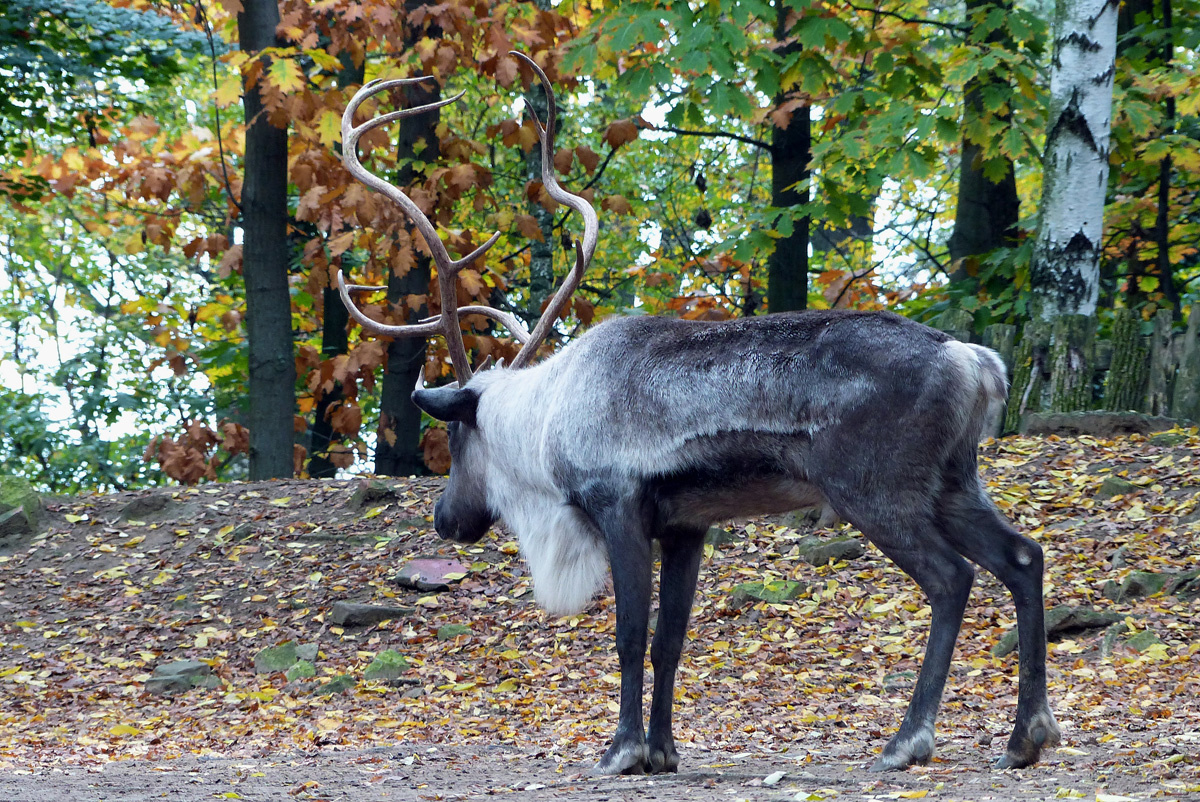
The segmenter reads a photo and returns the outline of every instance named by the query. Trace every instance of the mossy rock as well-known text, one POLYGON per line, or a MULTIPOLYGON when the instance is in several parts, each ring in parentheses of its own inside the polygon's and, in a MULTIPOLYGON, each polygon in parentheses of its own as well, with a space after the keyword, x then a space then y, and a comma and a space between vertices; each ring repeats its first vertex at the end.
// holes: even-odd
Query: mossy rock
POLYGON ((0 475, 0 541, 10 538, 33 534, 40 530, 43 507, 41 500, 28 481, 21 477, 0 475))
POLYGON ((1162 642, 1155 633, 1149 630, 1142 630, 1125 640, 1125 646, 1139 653, 1143 652, 1162 642))
POLYGON ((1138 489, 1138 486, 1124 479, 1114 476, 1108 476, 1103 481, 1101 485, 1096 491, 1095 496, 1098 499, 1107 499, 1119 495, 1125 495, 1138 489))
POLYGON ((781 603, 796 599, 807 590, 805 583, 791 580, 773 580, 775 581, 743 583, 734 588, 730 596, 730 606, 739 607, 751 602, 781 603))
POLYGON ((410 667, 409 662, 397 652, 389 649, 378 654, 375 659, 364 671, 364 680, 394 680, 400 678, 410 667))
POLYGON ((815 566, 822 566, 832 562, 848 561, 861 557, 865 552, 865 547, 861 541, 853 537, 843 536, 826 540, 821 538, 813 537, 804 538, 798 543, 800 554, 805 561, 815 566))
POLYGON ((343 694, 353 690, 357 683, 353 677, 348 675, 337 675, 328 682, 320 686, 315 692, 317 696, 327 696, 335 694, 343 694))
POLYGON ((211 666, 200 661, 184 660, 157 666, 143 687, 147 692, 157 695, 167 695, 185 692, 194 688, 215 688, 221 685, 219 678, 212 674, 211 666))
POLYGON ((289 640, 277 646, 265 648, 256 654, 254 658, 255 673, 261 674, 286 671, 298 662, 297 645, 294 641, 289 640))
POLYGON ((316 673, 315 666, 310 662, 303 660, 299 660, 286 671, 286 677, 289 682, 315 677, 316 673))
POLYGON ((1189 438, 1187 433, 1173 430, 1154 434, 1146 439, 1151 445, 1170 447, 1183 444, 1187 442, 1189 438))
POLYGON ((461 624, 448 624, 439 628, 437 632, 437 637, 439 641, 452 640, 461 635, 468 635, 472 632, 468 626, 461 624))

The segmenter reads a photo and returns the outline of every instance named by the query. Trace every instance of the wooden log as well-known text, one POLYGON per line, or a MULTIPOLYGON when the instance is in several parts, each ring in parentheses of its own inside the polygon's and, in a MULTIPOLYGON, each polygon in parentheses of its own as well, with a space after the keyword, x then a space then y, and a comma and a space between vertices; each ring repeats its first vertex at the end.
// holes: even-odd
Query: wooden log
POLYGON ((1033 320, 1026 324, 1013 358, 1013 368, 1007 412, 1005 417, 1003 431, 1009 433, 1018 431, 1022 415, 1028 412, 1039 412, 1042 408, 1043 375, 1046 364, 1050 331, 1047 321, 1033 320))
POLYGON ((1171 409, 1173 417, 1200 423, 1200 304, 1193 304, 1190 310, 1187 330, 1182 342, 1179 366, 1176 376, 1171 409))
POLYGON ((1112 331, 1112 350, 1111 363, 1105 379, 1105 387, 1102 409, 1115 411, 1136 411, 1145 397, 1148 368, 1147 361, 1148 349, 1141 333, 1141 318, 1130 309, 1125 308, 1116 310, 1112 331))
POLYGON ((1049 412, 1068 412, 1088 409, 1092 407, 1095 317, 1083 315, 1061 315, 1054 320, 1050 350, 1051 378, 1049 412))
POLYGON ((1168 309, 1160 309, 1154 319, 1153 332, 1151 336, 1149 373, 1147 389, 1143 410, 1154 415, 1168 415, 1170 409, 1171 391, 1176 365, 1172 333, 1172 312, 1168 309))
POLYGON ((969 343, 974 329, 974 316, 969 312, 959 309, 948 309, 938 317, 934 327, 950 335, 960 341, 969 343))

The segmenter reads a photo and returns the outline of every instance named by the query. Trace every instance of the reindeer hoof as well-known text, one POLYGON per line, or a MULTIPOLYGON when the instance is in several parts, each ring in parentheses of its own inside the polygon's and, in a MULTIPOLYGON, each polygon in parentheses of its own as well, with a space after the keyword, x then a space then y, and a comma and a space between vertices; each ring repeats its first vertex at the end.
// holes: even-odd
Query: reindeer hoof
POLYGON ((670 772, 677 772, 680 761, 679 755, 672 744, 662 748, 650 748, 648 757, 649 773, 656 774, 670 772))
POLYGON ((646 768, 648 764, 647 750, 644 743, 630 742, 614 743, 593 770, 592 774, 605 776, 646 773, 646 768))
POLYGON ((898 732, 885 747, 881 755, 869 769, 878 772, 896 770, 903 770, 913 765, 924 765, 931 759, 934 749, 934 737, 932 729, 918 731, 910 736, 898 732))
POLYGON ((996 769, 1022 768, 1034 764, 1039 760, 1042 748, 1055 746, 1061 740, 1061 730, 1049 709, 1045 708, 1031 717, 1027 726, 1022 728, 1019 723, 1009 741, 1006 752, 995 764, 996 769))

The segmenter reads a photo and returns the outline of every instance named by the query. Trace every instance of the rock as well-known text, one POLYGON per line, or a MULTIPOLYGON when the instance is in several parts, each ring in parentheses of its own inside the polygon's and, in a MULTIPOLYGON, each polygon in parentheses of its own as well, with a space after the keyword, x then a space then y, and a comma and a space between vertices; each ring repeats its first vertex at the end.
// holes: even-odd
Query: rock
POLYGON ((834 562, 856 559, 865 553, 865 548, 859 539, 848 537, 837 537, 827 540, 815 537, 809 537, 801 540, 798 544, 800 554, 805 561, 813 565, 819 566, 834 562))
POLYGON ((780 603, 796 599, 808 589, 804 583, 790 580, 776 580, 765 582, 752 582, 740 584, 733 589, 729 598, 729 605, 733 607, 740 607, 753 602, 761 601, 771 603, 780 603))
POLYGON ((328 682, 322 685, 315 691, 316 695, 325 696, 336 694, 342 694, 351 691, 357 684, 353 676, 344 675, 337 675, 328 682))
POLYGON ((421 558, 412 560, 402 567, 395 577, 395 581, 400 585, 427 592, 438 592, 448 590, 451 584, 461 581, 467 574, 469 569, 460 562, 450 559, 421 558))
POLYGON ((397 652, 389 649, 379 653, 373 661, 364 671, 364 680, 392 680, 399 679, 410 667, 409 662, 397 652))
POLYGON ((167 518, 181 505, 165 492, 157 492, 134 499, 122 507, 118 517, 123 521, 136 520, 149 520, 167 518))
POLYGON ((915 684, 917 677, 916 671, 907 670, 885 675, 883 682, 883 690, 891 692, 909 689, 915 684))
POLYGON ((714 526, 708 529, 705 536, 705 543, 711 545, 718 546, 738 541, 737 536, 726 528, 714 526))
POLYGON ((277 646, 264 648, 254 656, 255 673, 260 674, 286 671, 298 661, 297 646, 294 641, 289 640, 277 646))
POLYGON ((1183 444, 1187 442, 1189 438, 1187 433, 1180 431, 1167 431, 1154 434, 1147 438, 1148 442, 1153 445, 1159 446, 1170 447, 1183 444))
POLYGON ((345 506, 358 510, 371 506, 377 506, 379 502, 398 499, 398 493, 393 483, 379 478, 365 479, 358 485, 345 506))
POLYGON ((21 477, 13 476, 0 476, 0 543, 6 540, 15 540, 34 534, 40 529, 43 507, 41 500, 28 481, 21 477))
POLYGON ((1019 433, 1027 435, 1088 435, 1106 438, 1129 434, 1148 434, 1176 428, 1180 423, 1174 419, 1131 412, 1087 411, 1066 413, 1029 413, 1022 418, 1019 433))
POLYGON ((1174 575, 1165 589, 1166 594, 1188 598, 1200 597, 1200 569, 1174 575))
POLYGON ((304 660, 299 660, 286 671, 286 677, 289 682, 315 677, 316 673, 315 667, 311 662, 304 660))
POLYGON ((200 661, 188 660, 174 662, 156 667, 144 687, 147 692, 159 695, 164 695, 185 692, 196 687, 213 688, 220 687, 221 682, 212 672, 211 666, 200 661))
POLYGON ((1132 599, 1150 596, 1163 592, 1173 575, 1162 573, 1136 571, 1129 574, 1119 588, 1113 601, 1122 602, 1132 599))
POLYGON ((437 637, 439 641, 452 640, 461 635, 471 634, 471 630, 468 626, 460 624, 448 624, 439 628, 437 632, 437 637))
MULTIPOLYGON (((1068 605, 1060 605, 1046 612, 1045 617, 1046 634, 1048 638, 1094 629, 1104 628, 1124 620, 1124 615, 1104 612, 1085 607, 1075 607, 1068 605)), ((992 650, 993 657, 1002 657, 1016 650, 1018 645, 1018 630, 1014 628, 1004 634, 992 650)))
POLYGON ((365 604, 340 601, 335 603, 330 613, 329 620, 335 625, 347 627, 367 626, 387 620, 400 619, 414 614, 413 608, 365 604))
POLYGON ((1139 653, 1146 651, 1154 645, 1162 642, 1155 633, 1149 630, 1142 630, 1125 640, 1125 646, 1139 653))
POLYGON ((315 663, 318 657, 319 648, 318 643, 312 643, 304 644, 296 646, 296 655, 299 661, 306 661, 311 663, 315 663))
POLYGON ((1124 495, 1136 491, 1138 486, 1122 478, 1110 475, 1105 478, 1100 486, 1094 494, 1096 499, 1107 499, 1119 495, 1124 495))
POLYGON ((840 518, 832 508, 826 505, 804 508, 787 513, 781 516, 780 520, 783 525, 793 529, 800 530, 816 528, 821 529, 833 527, 840 523, 840 518))
POLYGON ((424 695, 425 692, 423 688, 418 686, 419 687, 414 687, 407 690, 402 694, 402 698, 411 699, 419 698, 424 695))

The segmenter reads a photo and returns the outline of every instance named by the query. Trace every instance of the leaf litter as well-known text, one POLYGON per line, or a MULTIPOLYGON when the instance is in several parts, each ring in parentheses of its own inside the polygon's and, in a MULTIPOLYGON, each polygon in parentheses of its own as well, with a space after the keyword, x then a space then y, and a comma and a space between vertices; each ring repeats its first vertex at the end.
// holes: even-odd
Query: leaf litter
POLYGON ((502 530, 467 548, 439 541, 430 522, 441 479, 386 480, 387 492, 364 509, 351 502, 366 480, 240 483, 52 500, 49 532, 0 557, 0 767, 27 792, 48 769, 120 770, 120 766, 219 766, 236 786, 238 761, 298 761, 316 775, 291 787, 293 798, 326 798, 318 768, 358 766, 382 776, 395 798, 462 798, 547 785, 538 797, 568 796, 578 787, 679 789, 716 798, 889 798, 1011 796, 1182 798, 1200 796, 1200 663, 1196 596, 1158 594, 1112 601, 1111 587, 1137 572, 1181 574, 1200 569, 1200 437, 1192 429, 1165 445, 1146 438, 1011 438, 985 444, 980 463, 991 493, 1008 518, 1046 549, 1046 603, 1119 613, 1117 625, 1055 636, 1049 650, 1050 699, 1065 738, 1036 768, 992 773, 1015 716, 1017 654, 995 657, 991 651, 1016 621, 1009 594, 990 576, 980 571, 964 623, 938 723, 938 750, 931 765, 881 777, 864 771, 899 723, 912 689, 929 626, 929 609, 915 585, 873 548, 856 560, 814 567, 801 559, 799 541, 812 533, 789 519, 759 519, 734 525, 707 553, 676 693, 676 738, 685 762, 680 777, 584 779, 616 726, 618 681, 612 597, 600 597, 582 614, 554 619, 538 609, 514 540, 502 530), (397 569, 416 556, 456 560, 471 568, 447 593, 425 593, 395 583, 397 569), (160 697, 144 690, 154 667, 185 659, 208 663, 220 686, 160 697), (255 654, 288 641, 316 645, 315 676, 289 682, 284 672, 255 674, 255 654), (327 620, 333 603, 345 600, 400 608, 396 618, 366 628, 341 628, 327 620), (800 596, 784 603, 730 601, 736 585, 776 581, 801 582, 800 596), (440 770, 474 765, 473 782, 437 786, 440 770), (363 676, 382 655, 399 667, 386 682, 363 676), (1096 494, 1108 476, 1130 483, 1125 494, 1096 494), (316 692, 335 680, 342 692, 316 692))

